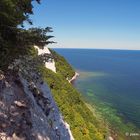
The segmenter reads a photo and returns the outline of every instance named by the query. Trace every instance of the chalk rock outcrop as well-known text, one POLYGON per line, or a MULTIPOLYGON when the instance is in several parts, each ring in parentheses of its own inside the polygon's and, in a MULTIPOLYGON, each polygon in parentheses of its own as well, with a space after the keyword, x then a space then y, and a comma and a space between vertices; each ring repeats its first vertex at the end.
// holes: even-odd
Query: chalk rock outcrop
MULTIPOLYGON (((56 73, 56 68, 54 59, 50 57, 48 60, 48 61, 45 62, 45 67, 51 70, 56 73)), ((51 53, 49 49, 47 48, 49 47, 43 47, 45 48, 41 49, 37 46, 34 46, 35 50, 36 48, 38 52, 38 55, 47 54, 51 56, 51 53)))

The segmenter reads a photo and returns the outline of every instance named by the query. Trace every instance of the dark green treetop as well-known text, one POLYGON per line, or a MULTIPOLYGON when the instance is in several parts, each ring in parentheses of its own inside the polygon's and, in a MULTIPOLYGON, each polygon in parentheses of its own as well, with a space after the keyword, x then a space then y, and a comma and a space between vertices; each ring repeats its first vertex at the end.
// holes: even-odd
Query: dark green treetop
POLYGON ((24 23, 27 22, 32 25, 32 22, 29 16, 33 14, 33 2, 35 1, 39 4, 40 4, 40 0, 0 0, 0 68, 4 65, 11 62, 14 59, 18 57, 18 55, 29 53, 29 51, 33 45, 36 45, 42 48, 50 43, 54 43, 55 42, 51 41, 48 40, 54 36, 48 35, 49 32, 52 32, 52 28, 51 27, 43 28, 35 28, 25 29, 24 27, 24 23))

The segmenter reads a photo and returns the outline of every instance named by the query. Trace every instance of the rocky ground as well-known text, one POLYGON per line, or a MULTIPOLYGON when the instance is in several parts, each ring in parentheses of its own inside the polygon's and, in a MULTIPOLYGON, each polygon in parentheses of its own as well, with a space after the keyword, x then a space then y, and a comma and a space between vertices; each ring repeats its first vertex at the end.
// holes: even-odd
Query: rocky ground
POLYGON ((20 60, 16 60, 16 62, 10 66, 8 72, 4 73, 0 70, 0 139, 3 140, 74 140, 69 127, 66 122, 64 122, 63 118, 58 108, 53 99, 50 91, 46 83, 44 83, 40 75, 37 71, 33 70, 34 65, 35 61, 29 58, 24 57, 20 60))

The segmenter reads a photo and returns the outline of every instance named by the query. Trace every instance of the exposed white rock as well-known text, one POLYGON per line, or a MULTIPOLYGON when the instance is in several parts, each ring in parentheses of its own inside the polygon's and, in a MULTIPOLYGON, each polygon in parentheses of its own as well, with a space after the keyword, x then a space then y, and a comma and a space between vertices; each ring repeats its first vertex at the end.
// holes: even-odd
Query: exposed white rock
MULTIPOLYGON (((51 70, 56 73, 56 70, 54 58, 52 61, 45 62, 45 67, 51 70)), ((34 48, 38 50, 38 55, 41 55, 47 53, 47 54, 51 54, 50 50, 46 47, 43 48, 45 49, 41 49, 37 46, 34 46, 34 48)))
POLYGON ((107 140, 114 140, 110 135, 107 140))
POLYGON ((70 84, 71 83, 75 80, 76 80, 76 79, 79 75, 79 73, 75 72, 75 74, 69 81, 68 78, 65 80, 68 80, 70 84))
POLYGON ((72 134, 70 129, 70 125, 66 122, 65 121, 65 125, 69 133, 71 140, 74 140, 74 138, 72 134))

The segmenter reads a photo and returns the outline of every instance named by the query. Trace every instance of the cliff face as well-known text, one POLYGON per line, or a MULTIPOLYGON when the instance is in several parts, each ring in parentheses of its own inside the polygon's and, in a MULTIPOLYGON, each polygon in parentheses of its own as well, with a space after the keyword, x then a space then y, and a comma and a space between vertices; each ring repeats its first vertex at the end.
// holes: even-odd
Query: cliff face
POLYGON ((38 55, 48 54, 48 55, 52 56, 52 59, 50 56, 49 60, 45 62, 45 67, 51 70, 56 73, 56 69, 55 62, 52 55, 49 49, 47 48, 49 47, 44 47, 44 49, 40 49, 38 46, 34 46, 34 48, 38 51, 38 55))
POLYGON ((9 66, 9 70, 5 73, 0 72, 0 130, 0 139, 4 140, 8 139, 9 140, 73 140, 70 130, 66 122, 64 122, 63 118, 60 112, 53 99, 50 91, 48 87, 44 82, 41 77, 39 72, 37 72, 35 67, 36 63, 32 58, 23 57, 15 62, 9 66))

